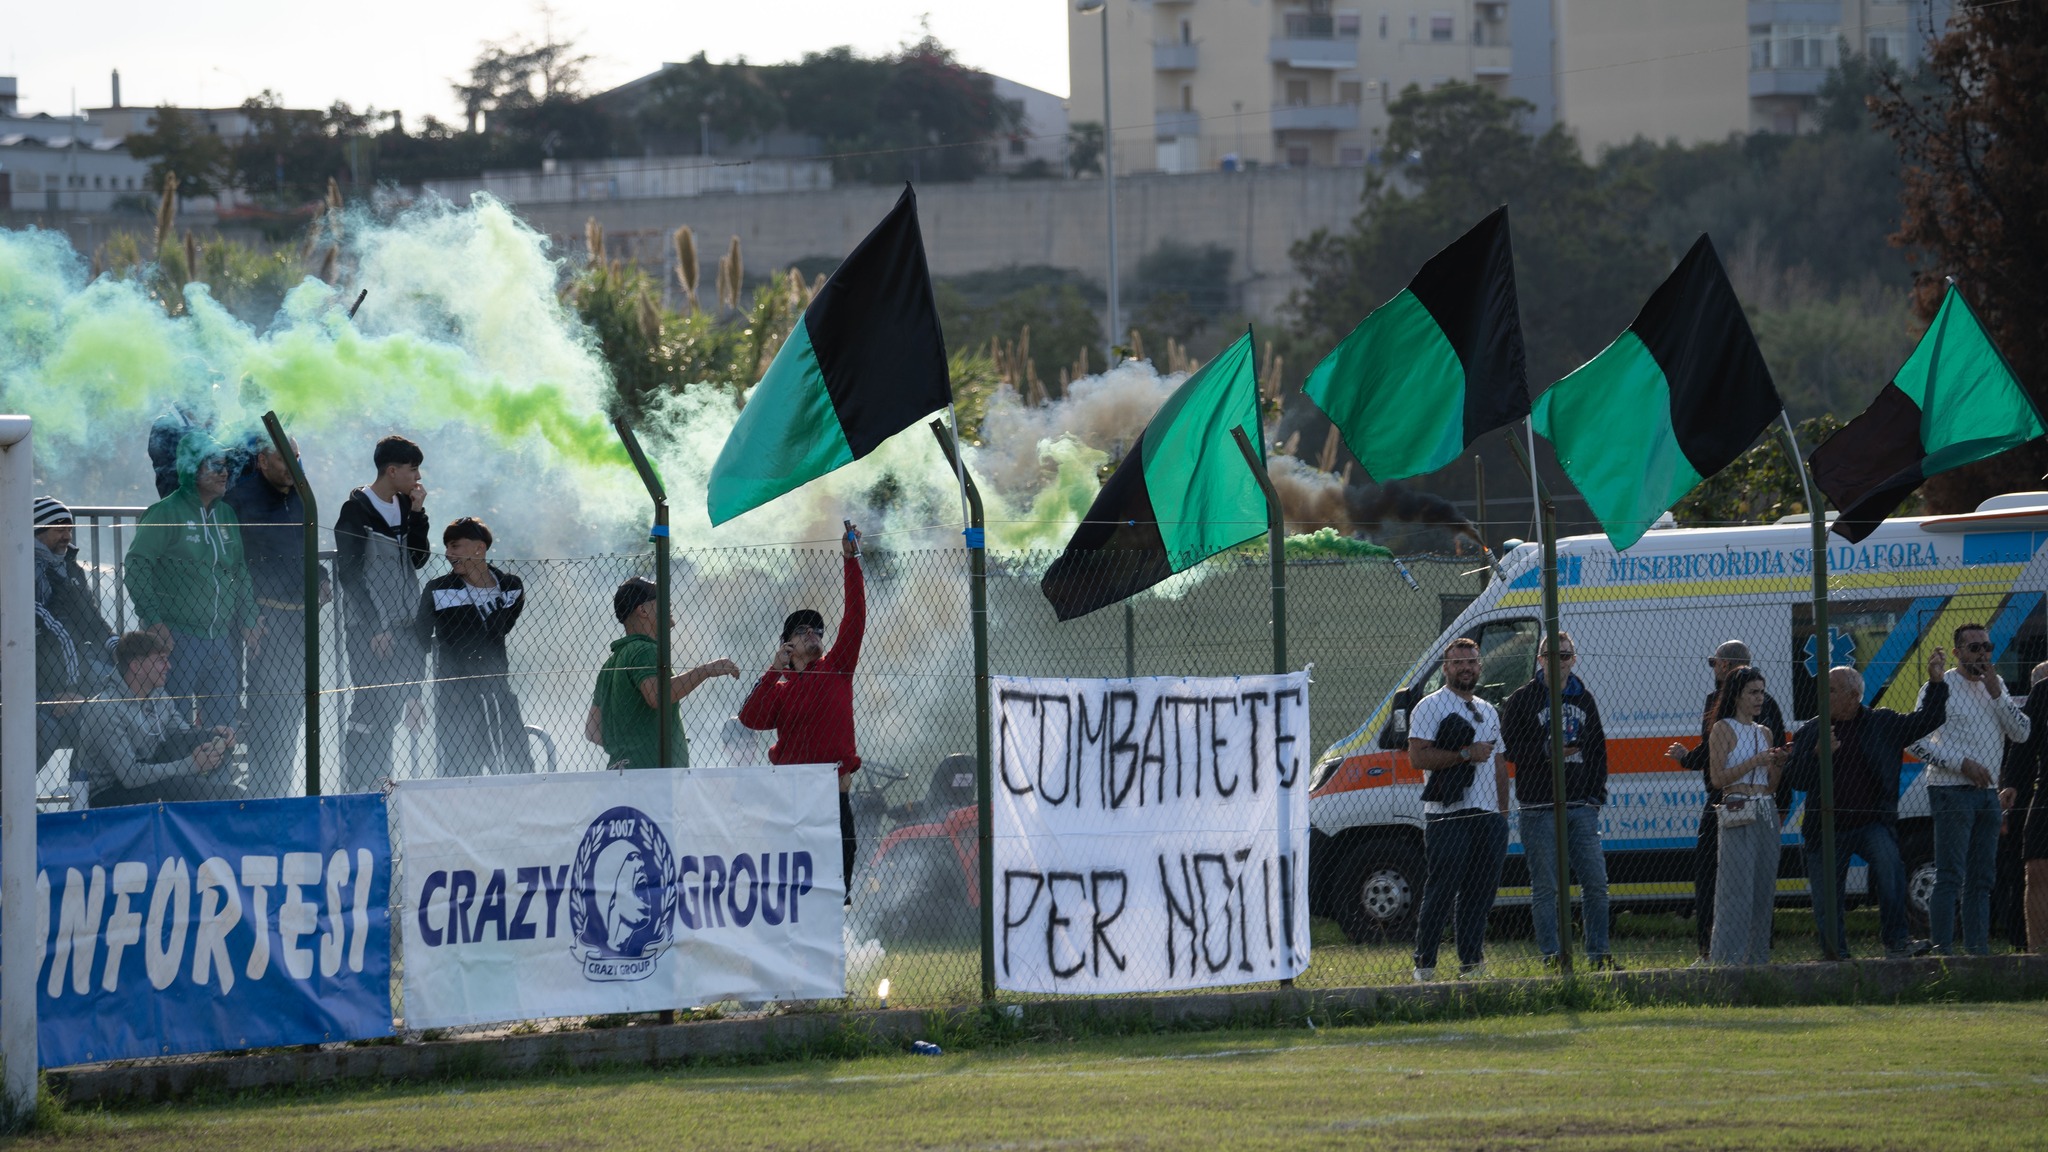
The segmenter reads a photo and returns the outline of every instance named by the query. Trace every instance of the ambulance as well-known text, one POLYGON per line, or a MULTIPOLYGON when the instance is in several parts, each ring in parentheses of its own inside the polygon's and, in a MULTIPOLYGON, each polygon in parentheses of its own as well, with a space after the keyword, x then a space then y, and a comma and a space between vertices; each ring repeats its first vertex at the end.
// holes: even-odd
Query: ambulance
MULTIPOLYGON (((1704 806, 1705 782, 1666 754, 1674 742, 1695 746, 1713 675, 1706 659, 1723 640, 1745 640, 1791 728, 1813 715, 1824 669, 1847 662, 1863 672, 1867 705, 1912 711, 1932 648, 1952 649, 1953 630, 1968 622, 1987 627, 2006 686, 2024 695, 2032 666, 2048 657, 2043 605, 2048 576, 2048 492, 1996 496, 1969 514, 1888 520, 1860 544, 1828 536, 1829 636, 1817 637, 1812 612, 1813 551, 1810 521, 1800 516, 1766 526, 1654 530, 1620 553, 1601 535, 1559 539, 1560 624, 1576 643, 1576 673, 1597 700, 1609 747, 1609 796, 1600 821, 1613 907, 1689 912, 1693 902, 1694 847, 1704 806)), ((1499 574, 1412 663, 1354 731, 1320 755, 1311 782, 1310 911, 1334 918, 1353 942, 1411 940, 1423 885, 1421 774, 1408 763, 1406 719, 1414 703, 1442 686, 1441 656, 1449 641, 1464 636, 1479 643, 1483 669, 1478 694, 1498 706, 1534 674, 1542 614, 1541 547, 1522 543, 1504 556, 1499 574)), ((1934 871, 1926 792, 1919 763, 1903 764, 1899 833, 1914 928, 1923 936, 1934 871)), ((1805 797, 1797 796, 1782 833, 1779 900, 1798 903, 1808 895, 1799 832, 1805 797)), ((1511 818, 1511 843, 1496 906, 1528 906, 1527 872, 1511 818)), ((1863 892, 1862 862, 1853 860, 1847 893, 1863 892)))

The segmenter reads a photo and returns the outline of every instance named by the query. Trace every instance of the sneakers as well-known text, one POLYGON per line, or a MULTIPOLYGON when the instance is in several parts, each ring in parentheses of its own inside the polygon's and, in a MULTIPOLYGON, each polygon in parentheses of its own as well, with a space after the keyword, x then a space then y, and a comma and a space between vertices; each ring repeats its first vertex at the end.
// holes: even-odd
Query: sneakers
POLYGON ((1554 972, 1559 970, 1561 962, 1558 954, 1553 953, 1541 955, 1540 964, 1546 972, 1554 972))
POLYGON ((1434 967, 1415 967, 1412 971, 1413 982, 1424 983, 1434 982, 1436 978, 1436 972, 1434 967))
POLYGON ((1610 953, 1589 957, 1589 969, 1595 971, 1603 971, 1620 972, 1626 970, 1614 958, 1610 953))
POLYGON ((1479 979, 1485 976, 1485 965, 1484 961, 1460 965, 1460 978, 1465 979, 1479 979))

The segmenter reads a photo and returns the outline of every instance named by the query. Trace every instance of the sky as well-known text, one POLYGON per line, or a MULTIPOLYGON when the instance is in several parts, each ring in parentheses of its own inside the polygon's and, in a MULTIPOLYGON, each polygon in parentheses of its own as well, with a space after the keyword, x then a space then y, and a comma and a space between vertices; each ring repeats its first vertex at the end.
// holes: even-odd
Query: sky
MULTIPOLYGON (((539 6, 451 0, 353 0, 346 4, 309 7, 254 0, 206 0, 168 7, 157 0, 93 0, 86 28, 78 8, 22 0, 8 5, 0 42, 0 74, 18 77, 22 111, 65 115, 73 107, 99 107, 110 102, 110 71, 119 68, 126 105, 231 106, 268 87, 290 107, 324 107, 336 100, 405 112, 409 124, 425 114, 460 120, 449 82, 464 75, 482 43, 538 36, 549 17, 539 6)), ((715 3, 710 0, 582 0, 556 6, 553 27, 592 56, 585 79, 597 91, 703 52, 715 61, 780 62, 845 43, 872 56, 920 35, 920 19, 968 65, 1064 96, 1068 92, 1064 0, 761 0, 715 3)))

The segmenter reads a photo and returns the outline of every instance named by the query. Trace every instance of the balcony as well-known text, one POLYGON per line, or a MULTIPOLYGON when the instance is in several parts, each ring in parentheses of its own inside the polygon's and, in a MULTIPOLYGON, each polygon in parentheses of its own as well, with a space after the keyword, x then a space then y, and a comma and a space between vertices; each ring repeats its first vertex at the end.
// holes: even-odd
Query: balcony
POLYGON ((1152 44, 1153 66, 1156 71, 1193 71, 1199 66, 1199 48, 1198 44, 1175 41, 1162 41, 1152 44))
POLYGON ((1276 108, 1271 112, 1271 124, 1274 131, 1355 131, 1359 125, 1359 106, 1355 104, 1337 104, 1333 105, 1307 105, 1276 108))
POLYGON ((1817 96, 1828 74, 1825 68, 1788 68, 1753 69, 1748 75, 1748 92, 1751 97, 1782 96, 1810 97, 1817 96))
POLYGON ((1183 109, 1156 109, 1155 114, 1155 137, 1160 140, 1197 136, 1200 132, 1201 115, 1198 111, 1183 109))
POLYGON ((1472 57, 1474 74, 1479 77, 1498 76, 1508 76, 1512 74, 1512 50, 1511 46, 1490 44, 1474 48, 1472 57))
POLYGON ((1350 37, 1275 37, 1269 43, 1269 61, 1302 70, 1352 70, 1358 66, 1358 40, 1350 37))
POLYGON ((1753 28, 1769 25, 1797 24, 1814 25, 1840 25, 1842 4, 1837 0, 1751 0, 1747 5, 1748 24, 1753 28))

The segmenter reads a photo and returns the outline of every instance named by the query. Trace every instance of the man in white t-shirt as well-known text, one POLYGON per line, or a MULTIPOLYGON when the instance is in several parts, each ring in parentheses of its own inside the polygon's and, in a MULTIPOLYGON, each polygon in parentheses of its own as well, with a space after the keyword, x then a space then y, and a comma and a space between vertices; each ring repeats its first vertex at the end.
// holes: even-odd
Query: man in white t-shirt
MULTIPOLYGON (((1931 819, 1936 877, 1928 897, 1929 935, 1935 954, 1954 954, 1957 912, 1960 904, 1963 952, 1988 956, 1991 895, 1995 879, 2002 808, 1996 780, 2008 742, 2023 743, 2031 733, 2031 722, 2020 703, 2006 690, 1995 663, 1996 648, 1983 624, 1966 622, 1952 633, 1957 666, 1942 677, 1949 689, 1943 725, 1909 749, 1926 764, 1926 793, 1931 819)), ((1920 701, 1924 704, 1928 689, 1923 686, 1920 701)))
POLYGON ((1418 915, 1413 974, 1417 982, 1433 981, 1444 925, 1455 914, 1454 933, 1463 976, 1477 976, 1483 971, 1485 928, 1498 886, 1508 839, 1506 819, 1508 775, 1499 768, 1500 723, 1493 705, 1473 695, 1482 675, 1478 643, 1463 637, 1451 641, 1443 656, 1444 687, 1415 704, 1410 718, 1409 753, 1411 764, 1425 774, 1424 796, 1426 881, 1418 915))

